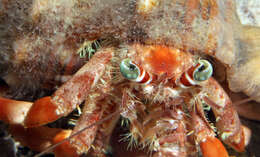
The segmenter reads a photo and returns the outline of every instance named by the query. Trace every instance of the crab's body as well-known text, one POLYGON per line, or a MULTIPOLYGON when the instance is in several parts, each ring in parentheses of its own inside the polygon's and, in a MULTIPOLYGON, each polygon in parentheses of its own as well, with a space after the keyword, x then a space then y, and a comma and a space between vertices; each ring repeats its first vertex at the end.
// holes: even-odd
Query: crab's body
MULTIPOLYGON (((35 127, 48 123, 68 114, 85 100, 85 105, 82 116, 72 132, 76 132, 118 110, 121 115, 130 120, 130 131, 129 135, 133 141, 145 146, 149 145, 151 151, 155 151, 154 156, 184 156, 197 152, 197 144, 201 147, 203 154, 212 157, 212 152, 216 151, 219 155, 226 156, 227 154, 218 140, 204 115, 203 104, 206 103, 211 106, 216 117, 216 125, 223 141, 238 151, 242 151, 248 141, 248 131, 241 125, 236 112, 229 97, 216 81, 211 77, 212 69, 205 73, 202 78, 197 78, 196 74, 212 66, 201 58, 212 58, 219 61, 228 72, 228 79, 233 90, 244 91, 250 96, 259 99, 258 87, 260 79, 254 75, 253 70, 246 71, 250 66, 258 67, 259 54, 258 39, 252 38, 251 34, 245 36, 245 32, 260 32, 255 28, 243 28, 236 17, 234 1, 230 0, 126 0, 50 0, 18 1, 0 1, 0 25, 3 30, 0 34, 0 50, 1 62, 0 75, 11 89, 21 89, 25 94, 16 92, 14 97, 21 99, 36 89, 51 88, 59 81, 66 82, 54 92, 52 96, 39 99, 33 104, 26 102, 20 102, 1 98, 2 113, 1 118, 11 124, 35 127), (238 67, 242 67, 247 76, 239 77, 238 67), (22 108, 24 112, 19 116, 10 113, 22 108), (100 42, 100 46, 91 46, 92 42, 100 42), (20 104, 15 108, 9 107, 10 104, 20 104), (222 149, 215 148, 210 143, 217 145, 222 149), (244 83, 237 88, 239 81, 244 83), (208 147, 215 151, 207 151, 208 147)), ((99 141, 107 142, 119 115, 99 126, 94 126, 72 140, 72 144, 66 143, 61 147, 56 148, 55 153, 61 156, 66 155, 71 156, 88 152, 92 146, 92 153, 97 156, 102 154, 106 146, 99 141), (65 146, 69 153, 64 153, 65 146)), ((62 131, 57 135, 56 129, 50 137, 55 136, 54 143, 70 135, 72 131, 62 131)), ((39 151, 51 143, 49 139, 41 142, 46 146, 36 147, 39 151)), ((38 132, 37 128, 32 128, 33 131, 38 132)), ((26 137, 23 142, 28 144, 26 137)))

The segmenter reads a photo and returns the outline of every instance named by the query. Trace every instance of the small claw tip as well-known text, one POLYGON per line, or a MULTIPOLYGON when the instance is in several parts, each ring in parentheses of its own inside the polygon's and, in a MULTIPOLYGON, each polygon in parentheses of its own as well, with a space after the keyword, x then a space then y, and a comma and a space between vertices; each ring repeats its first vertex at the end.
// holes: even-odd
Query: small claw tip
POLYGON ((25 127, 35 127, 46 124, 56 120, 61 116, 56 114, 57 107, 51 101, 51 97, 43 97, 35 102, 29 111, 27 115, 24 123, 25 127))
MULTIPOLYGON (((63 141, 65 142, 57 146, 54 150, 55 156, 60 157, 78 157, 79 155, 77 153, 76 148, 75 148, 71 145, 69 141, 63 141)), ((62 130, 60 133, 55 136, 53 140, 53 144, 56 144, 67 138, 71 135, 72 130, 62 130)))
POLYGON ((237 134, 237 136, 239 139, 238 141, 240 142, 232 142, 228 143, 227 141, 227 145, 228 144, 238 152, 242 152, 245 151, 245 146, 247 146, 250 141, 251 135, 251 130, 245 126, 241 125, 241 132, 237 134))
POLYGON ((32 103, 30 102, 20 101, 16 101, 11 99, 1 98, 0 96, 0 120, 2 120, 7 123, 12 124, 21 124, 23 123, 26 116, 32 105, 32 103))
POLYGON ((227 151, 223 145, 220 140, 219 140, 215 137, 208 137, 205 141, 200 143, 200 147, 203 155, 203 157, 229 157, 228 153, 227 152, 227 151))

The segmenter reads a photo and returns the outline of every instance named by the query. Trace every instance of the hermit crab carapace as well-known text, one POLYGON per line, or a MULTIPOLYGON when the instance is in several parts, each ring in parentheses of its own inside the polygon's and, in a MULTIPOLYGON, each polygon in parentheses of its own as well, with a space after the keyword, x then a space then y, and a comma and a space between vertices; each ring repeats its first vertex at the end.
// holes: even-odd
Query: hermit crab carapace
POLYGON ((9 94, 4 95, 17 99, 28 99, 28 95, 34 95, 43 89, 58 89, 50 96, 43 97, 33 102, 20 101, 4 98, 0 98, 0 119, 10 124, 10 130, 16 139, 35 150, 42 151, 49 146, 62 140, 88 126, 92 127, 54 149, 56 156, 77 156, 86 153, 96 156, 104 156, 111 133, 120 115, 126 120, 122 122, 129 124, 129 132, 125 138, 130 140, 130 145, 136 145, 137 148, 146 147, 151 151, 153 156, 195 156, 200 150, 204 156, 211 157, 220 156, 224 157, 229 156, 220 140, 238 151, 243 151, 249 140, 250 131, 240 123, 238 115, 229 97, 213 76, 213 67, 208 59, 218 62, 224 70, 215 66, 216 76, 224 76, 227 70, 227 79, 232 90, 244 92, 258 101, 260 96, 257 90, 260 84, 257 75, 260 70, 247 70, 251 66, 258 67, 259 53, 259 29, 241 26, 236 16, 234 2, 230 0, 112 0, 44 0, 10 1, 0 1, 1 30, 0 36, 1 77, 10 88, 9 94), (84 107, 80 118, 73 130, 56 129, 43 126, 69 114, 85 101, 84 107), (215 124, 209 122, 204 112, 210 107, 215 115, 215 124), (105 121, 100 125, 91 125, 112 114, 112 118, 105 121), (65 83, 58 87, 60 82, 65 83))

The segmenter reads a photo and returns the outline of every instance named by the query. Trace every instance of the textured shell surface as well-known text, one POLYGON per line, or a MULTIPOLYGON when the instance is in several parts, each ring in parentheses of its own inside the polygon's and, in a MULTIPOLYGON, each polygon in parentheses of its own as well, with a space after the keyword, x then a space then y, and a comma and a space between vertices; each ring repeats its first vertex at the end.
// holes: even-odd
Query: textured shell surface
MULTIPOLYGON (((154 7, 143 13, 138 12, 137 7, 142 1, 130 0, 79 0, 75 1, 65 0, 49 0, 43 1, 39 0, 19 1, 14 0, 8 1, 1 0, 0 24, 0 57, 2 58, 0 62, 0 74, 10 86, 14 86, 18 84, 18 80, 22 78, 27 86, 37 88, 42 84, 52 79, 57 74, 61 73, 63 66, 68 62, 67 58, 77 51, 84 41, 102 38, 112 37, 126 44, 136 42, 144 44, 163 44, 194 53, 207 54, 214 56, 224 63, 230 65, 234 62, 236 47, 236 39, 239 38, 239 26, 235 11, 235 6, 233 1, 229 0, 222 1, 218 0, 214 1, 200 2, 198 7, 194 9, 188 6, 189 1, 177 0, 159 0, 154 7)), ((79 61, 79 67, 83 63, 79 61)))

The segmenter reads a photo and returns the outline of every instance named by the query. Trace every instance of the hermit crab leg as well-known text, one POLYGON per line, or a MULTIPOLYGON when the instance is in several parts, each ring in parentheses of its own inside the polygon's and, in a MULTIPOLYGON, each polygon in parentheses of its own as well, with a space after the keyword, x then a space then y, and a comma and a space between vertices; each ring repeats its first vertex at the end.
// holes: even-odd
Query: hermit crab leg
POLYGON ((133 142, 136 142, 138 138, 142 135, 143 131, 143 129, 142 125, 138 120, 138 116, 137 114, 138 112, 143 115, 143 112, 145 108, 144 105, 140 101, 136 100, 136 98, 132 91, 131 91, 127 89, 123 89, 122 102, 120 107, 122 111, 121 114, 123 117, 128 119, 131 123, 132 124, 130 128, 131 136, 133 142))
POLYGON ((219 130, 221 139, 226 143, 232 147, 237 151, 242 152, 249 141, 250 131, 245 127, 241 125, 238 115, 235 109, 232 105, 232 103, 229 97, 228 96, 219 84, 212 78, 211 78, 206 81, 205 81, 203 86, 203 90, 205 90, 207 94, 207 96, 202 96, 202 98, 207 104, 211 106, 216 118, 216 125, 219 130))
MULTIPOLYGON (((58 140, 54 139, 54 144, 35 156, 35 157, 39 157, 52 150, 66 142, 68 142, 68 141, 76 136, 77 136, 88 129, 93 127, 94 126, 99 125, 110 119, 119 114, 120 114, 121 110, 118 110, 100 120, 87 126, 80 130, 76 133, 75 134, 71 134, 71 131, 73 130, 63 130, 63 134, 60 134, 60 136, 55 136, 59 139, 58 140), (65 137, 62 137, 63 136, 65 137)), ((61 151, 65 150, 69 148, 70 150, 67 152, 71 152, 71 155, 68 154, 68 156, 79 156, 76 152, 72 152, 75 151, 75 148, 71 147, 71 144, 67 143, 67 144, 59 150, 57 151, 61 151)))
POLYGON ((195 105, 191 112, 192 121, 192 125, 194 133, 195 141, 199 143, 201 150, 202 153, 204 157, 228 157, 228 155, 227 151, 223 145, 220 140, 218 140, 215 136, 215 134, 211 127, 209 125, 204 115, 205 115, 203 110, 202 108, 202 104, 197 101, 196 101, 194 105, 195 105))
MULTIPOLYGON (((115 116, 112 119, 112 120, 104 122, 100 125, 94 125, 86 131, 82 132, 77 136, 71 139, 70 142, 67 141, 56 147, 55 147, 54 151, 57 157, 58 156, 70 156, 72 153, 74 157, 75 156, 88 152, 89 150, 92 146, 94 142, 95 139, 95 141, 101 140, 96 138, 96 136, 97 132, 101 137, 102 134, 103 139, 101 139, 104 143, 104 139, 109 136, 113 129, 115 125, 115 123, 119 117, 119 113, 115 116)), ((65 130, 59 134, 54 138, 54 144, 58 143, 63 140, 70 137, 70 135, 76 134, 85 128, 92 125, 101 120, 102 120, 102 117, 107 117, 108 113, 109 111, 109 113, 113 112, 116 108, 114 103, 110 104, 108 104, 109 100, 103 99, 103 95, 100 100, 100 98, 93 96, 94 95, 99 95, 96 93, 91 93, 92 97, 88 98, 86 102, 84 107, 83 112, 80 118, 72 132, 67 130, 65 130)), ((96 146, 102 147, 100 143, 96 142, 95 143, 96 146)), ((94 151, 98 151, 97 147, 93 147, 94 151)))
MULTIPOLYGON (((87 130, 87 131, 83 132, 78 136, 74 137, 71 141, 72 142, 67 141, 56 147, 54 150, 56 156, 64 156, 62 157, 69 156, 78 156, 78 154, 81 154, 88 151, 95 138, 98 127, 98 125, 95 125, 87 130)), ((83 111, 83 112, 77 124, 73 130, 64 130, 58 134, 56 136, 53 140, 54 144, 55 144, 63 140, 76 132, 77 132, 83 128, 92 124, 100 120, 101 117, 103 112, 99 101, 91 99, 91 100, 86 101, 83 111)))
MULTIPOLYGON (((110 101, 107 92, 111 89, 110 85, 111 81, 111 74, 108 67, 106 74, 105 72, 101 77, 102 83, 103 84, 99 84, 95 89, 88 93, 88 96, 85 98, 86 100, 83 110, 83 112, 80 118, 72 132, 69 130, 65 130, 59 134, 54 138, 54 143, 56 144, 67 139, 71 136, 81 132, 79 136, 73 137, 70 141, 67 141, 58 146, 54 150, 56 156, 77 156, 82 154, 88 152, 91 147, 97 151, 97 148, 93 147, 93 141, 97 141, 96 136, 98 130, 100 130, 103 125, 99 126, 95 124, 86 131, 82 132, 81 131, 85 128, 102 120, 103 114, 108 112, 110 113, 114 111, 116 105, 110 101), (113 110, 110 109, 112 106, 113 110)), ((105 128, 107 132, 111 133, 113 128, 113 123, 105 122, 103 123, 107 125, 103 129, 105 128), (112 128, 110 131, 106 127, 112 128)), ((100 144, 96 144, 101 149, 102 149, 100 144)), ((101 135, 108 135, 105 133, 101 133, 101 135)), ((116 119, 113 119, 112 122, 116 122, 116 119)))
MULTIPOLYGON (((97 130, 96 137, 91 146, 92 146, 92 148, 89 152, 90 156, 107 156, 106 153, 109 153, 110 149, 109 145, 111 136, 114 129, 119 118, 120 118, 120 114, 119 112, 116 114, 110 119, 106 121, 105 121, 99 125, 99 129, 97 130)), ((106 100, 105 99, 105 103, 102 104, 103 108, 103 114, 102 119, 105 117, 107 117, 112 114, 110 113, 115 113, 115 111, 118 107, 116 103, 112 101, 106 100)))
POLYGON ((107 66, 113 56, 113 50, 108 48, 99 51, 95 54, 91 60, 87 63, 67 82, 63 85, 50 97, 45 97, 40 99, 35 102, 28 113, 24 123, 25 127, 34 127, 48 123, 54 121, 59 118, 68 114, 80 104, 83 102, 89 93, 89 92, 96 84, 99 79, 104 73, 107 66))
MULTIPOLYGON (((44 151, 36 156, 38 157, 49 151, 53 149, 56 157, 77 157, 84 153, 88 152, 91 154, 97 155, 104 156, 107 145, 109 142, 110 136, 115 126, 120 114, 120 110, 114 111, 117 109, 117 105, 112 102, 105 99, 99 100, 95 98, 86 102, 83 112, 83 114, 77 124, 73 131, 71 130, 63 130, 58 133, 53 139, 53 145, 44 150, 44 151), (91 151, 88 149, 92 148, 91 151)), ((94 95, 96 93, 91 93, 94 95)))

